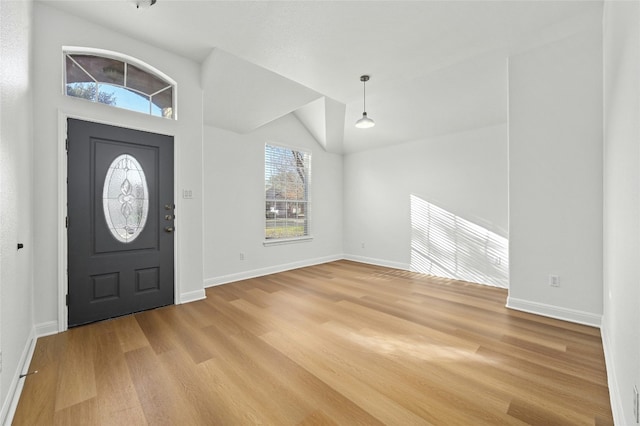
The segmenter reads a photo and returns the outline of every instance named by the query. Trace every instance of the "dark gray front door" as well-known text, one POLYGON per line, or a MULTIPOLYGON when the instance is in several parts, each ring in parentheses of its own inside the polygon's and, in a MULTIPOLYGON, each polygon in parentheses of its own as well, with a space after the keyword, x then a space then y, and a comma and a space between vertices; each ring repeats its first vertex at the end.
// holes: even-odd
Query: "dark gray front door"
POLYGON ((174 231, 173 168, 173 137, 72 119, 68 119, 68 179, 67 188, 68 210, 68 325, 74 326, 174 303, 174 231))

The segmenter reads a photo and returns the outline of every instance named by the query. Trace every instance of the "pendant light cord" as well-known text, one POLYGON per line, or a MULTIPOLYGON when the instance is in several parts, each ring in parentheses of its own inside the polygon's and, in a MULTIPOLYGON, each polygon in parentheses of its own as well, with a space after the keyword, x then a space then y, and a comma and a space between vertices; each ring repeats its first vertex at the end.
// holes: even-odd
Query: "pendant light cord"
POLYGON ((363 81, 363 111, 366 112, 366 81, 367 80, 363 81))
POLYGON ((372 127, 375 125, 374 121, 367 116, 366 107, 366 83, 369 79, 369 75, 363 75, 359 78, 363 84, 363 110, 362 117, 356 123, 356 127, 360 128, 364 128, 364 129, 372 127))

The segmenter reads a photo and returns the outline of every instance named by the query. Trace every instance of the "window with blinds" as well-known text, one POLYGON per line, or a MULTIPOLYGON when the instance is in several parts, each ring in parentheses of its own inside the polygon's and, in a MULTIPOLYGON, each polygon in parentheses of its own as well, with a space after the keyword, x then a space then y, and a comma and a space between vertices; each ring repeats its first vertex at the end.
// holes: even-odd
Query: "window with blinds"
POLYGON ((310 189, 311 165, 311 154, 290 148, 265 144, 265 240, 280 240, 304 238, 309 236, 310 189))

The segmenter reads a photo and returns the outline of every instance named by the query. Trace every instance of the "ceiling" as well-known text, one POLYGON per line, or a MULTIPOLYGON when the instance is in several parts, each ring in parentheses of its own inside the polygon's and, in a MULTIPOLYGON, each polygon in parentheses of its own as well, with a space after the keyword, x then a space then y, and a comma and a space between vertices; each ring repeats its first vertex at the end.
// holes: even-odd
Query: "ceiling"
POLYGON ((349 152, 506 122, 507 109, 507 55, 560 38, 600 21, 602 16, 602 1, 541 0, 483 1, 213 1, 159 0, 153 7, 136 9, 134 0, 39 0, 44 3, 191 59, 202 64, 204 99, 225 99, 219 95, 234 89, 234 105, 223 108, 211 101, 205 101, 205 122, 243 134, 293 111, 327 151, 349 152), (362 74, 372 75, 367 87, 367 111, 377 126, 368 130, 355 129, 353 124, 362 114, 362 74))

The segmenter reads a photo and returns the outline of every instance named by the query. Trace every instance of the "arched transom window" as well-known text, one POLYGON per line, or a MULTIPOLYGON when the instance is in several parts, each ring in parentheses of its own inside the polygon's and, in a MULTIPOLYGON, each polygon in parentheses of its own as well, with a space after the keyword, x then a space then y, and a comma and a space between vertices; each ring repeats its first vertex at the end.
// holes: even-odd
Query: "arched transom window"
POLYGON ((175 119, 176 114, 174 102, 175 83, 152 68, 132 59, 122 57, 112 52, 65 50, 65 92, 67 96, 80 98, 129 110, 137 111, 155 116, 175 119))

